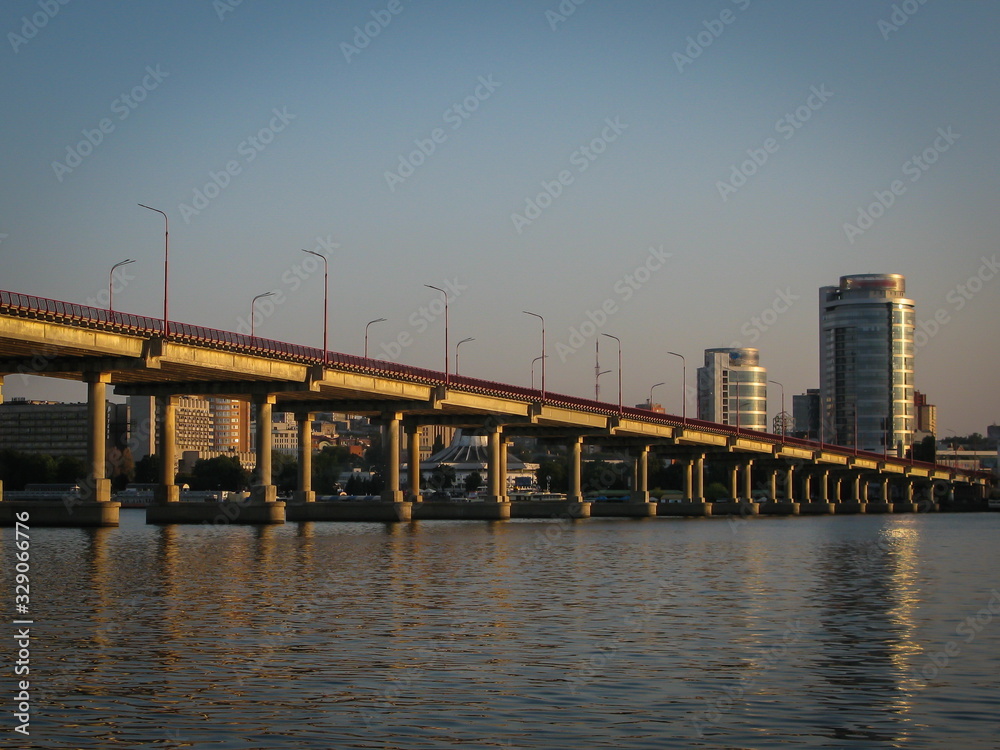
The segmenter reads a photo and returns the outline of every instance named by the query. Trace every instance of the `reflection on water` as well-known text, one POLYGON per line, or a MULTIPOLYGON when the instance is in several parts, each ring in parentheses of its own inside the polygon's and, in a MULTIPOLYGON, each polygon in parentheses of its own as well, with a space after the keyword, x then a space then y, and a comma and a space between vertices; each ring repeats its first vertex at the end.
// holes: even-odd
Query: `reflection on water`
MULTIPOLYGON (((997 748, 1000 658, 1000 612, 967 642, 955 629, 987 605, 997 580, 999 514, 763 519, 735 521, 669 519, 385 524, 291 524, 277 527, 145 526, 141 511, 124 511, 120 529, 38 529, 32 531, 33 747, 296 748, 421 748, 952 747, 958 733, 963 748, 997 748), (928 666, 951 640, 958 652, 928 680, 928 666)), ((6 529, 0 546, 9 591, 12 534, 6 529)))

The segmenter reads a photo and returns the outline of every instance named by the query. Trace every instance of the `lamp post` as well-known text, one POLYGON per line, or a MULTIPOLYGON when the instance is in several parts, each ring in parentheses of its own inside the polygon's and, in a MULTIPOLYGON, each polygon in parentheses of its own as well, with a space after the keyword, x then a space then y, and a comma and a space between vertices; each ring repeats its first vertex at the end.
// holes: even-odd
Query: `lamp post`
POLYGON ((682 424, 686 426, 686 360, 684 356, 678 353, 672 352, 666 352, 670 355, 679 357, 682 361, 682 424))
POLYGON ((596 373, 595 398, 599 402, 600 398, 599 377, 605 374, 609 374, 612 370, 603 370, 596 373))
POLYGON ((449 354, 449 323, 448 296, 446 291, 438 287, 424 284, 424 286, 442 293, 444 300, 445 324, 445 381, 446 385, 450 383, 449 364, 450 357, 449 354))
POLYGON ((531 388, 534 389, 534 363, 544 359, 548 357, 545 357, 540 356, 533 359, 531 365, 531 388))
POLYGON ((468 337, 461 340, 456 344, 456 375, 460 374, 460 366, 459 354, 460 346, 464 343, 473 341, 476 339, 473 337, 468 337))
POLYGON ((665 384, 665 382, 661 382, 651 386, 648 405, 651 412, 653 409, 653 391, 655 388, 665 384))
POLYGON ((142 204, 137 204, 141 207, 159 213, 164 217, 165 227, 164 277, 164 310, 163 314, 164 326, 164 334, 167 335, 168 307, 168 293, 169 271, 168 263, 169 257, 169 242, 168 219, 166 213, 158 209, 142 204))
POLYGON ((621 340, 616 336, 605 333, 600 334, 613 339, 618 343, 618 394, 619 414, 623 414, 622 395, 622 351, 621 340))
POLYGON ((251 338, 253 338, 255 334, 255 317, 254 306, 257 300, 266 297, 274 296, 276 293, 272 291, 267 292, 256 295, 252 300, 251 305, 251 313, 250 317, 251 323, 251 338))
POLYGON ((113 265, 109 274, 109 305, 108 310, 113 312, 113 285, 114 273, 116 269, 122 266, 136 262, 132 259, 126 259, 113 265))
POLYGON ((372 324, 381 322, 385 322, 387 319, 383 318, 380 318, 369 321, 366 325, 365 329, 364 346, 364 356, 367 360, 368 356, 368 342, 369 328, 372 324))
POLYGON ((324 263, 324 302, 323 325, 323 352, 324 366, 328 365, 328 293, 329 289, 328 278, 328 259, 323 254, 310 250, 302 249, 302 252, 313 255, 322 259, 324 263))
POLYGON ((779 385, 781 392, 781 410, 780 414, 781 424, 781 430, 782 442, 785 442, 786 425, 785 420, 785 411, 784 388, 783 384, 781 382, 773 380, 768 380, 769 383, 779 385))
POLYGON ((536 313, 527 311, 521 311, 525 314, 538 318, 541 322, 541 384, 540 395, 543 401, 545 397, 545 359, 547 358, 545 352, 545 326, 544 317, 536 313))

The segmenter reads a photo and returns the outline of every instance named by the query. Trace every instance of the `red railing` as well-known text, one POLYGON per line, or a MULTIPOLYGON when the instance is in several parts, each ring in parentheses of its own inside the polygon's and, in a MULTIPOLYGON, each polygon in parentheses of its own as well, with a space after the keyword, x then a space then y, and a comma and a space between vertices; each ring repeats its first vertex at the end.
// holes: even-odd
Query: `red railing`
MULTIPOLYGON (((392 376, 409 381, 432 385, 446 385, 457 390, 534 402, 542 400, 538 390, 453 374, 447 380, 443 372, 330 351, 325 358, 321 349, 256 337, 243 334, 170 321, 167 325, 165 338, 209 347, 232 349, 310 364, 325 364, 334 368, 392 376)), ((99 325, 144 336, 164 336, 164 320, 0 290, 0 310, 30 317, 58 318, 70 324, 91 327, 99 325)), ((687 419, 630 407, 619 410, 618 405, 546 391, 544 403, 609 416, 621 415, 674 427, 688 426, 722 435, 750 437, 775 444, 782 443, 813 450, 830 449, 874 460, 886 460, 883 454, 751 430, 695 419, 687 419)), ((887 457, 919 467, 992 478, 991 472, 961 472, 949 466, 887 457)))

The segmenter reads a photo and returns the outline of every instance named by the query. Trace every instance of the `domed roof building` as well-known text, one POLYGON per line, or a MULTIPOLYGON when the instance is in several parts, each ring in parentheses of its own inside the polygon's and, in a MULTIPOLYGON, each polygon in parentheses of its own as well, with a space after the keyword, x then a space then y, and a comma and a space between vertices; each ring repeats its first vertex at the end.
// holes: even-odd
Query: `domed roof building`
MULTIPOLYGON (((459 428, 455 433, 450 445, 421 462, 421 474, 426 477, 440 465, 450 466, 455 472, 455 486, 461 488, 469 475, 475 472, 479 473, 485 485, 488 472, 489 453, 488 434, 469 434, 459 428)), ((525 462, 508 451, 507 464, 507 479, 508 489, 533 485, 538 464, 525 462)))

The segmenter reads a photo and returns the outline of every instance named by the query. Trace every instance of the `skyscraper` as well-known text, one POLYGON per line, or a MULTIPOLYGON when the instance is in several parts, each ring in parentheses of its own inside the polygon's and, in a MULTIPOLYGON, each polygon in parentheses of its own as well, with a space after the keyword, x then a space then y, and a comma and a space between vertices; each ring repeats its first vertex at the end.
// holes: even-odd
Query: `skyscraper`
POLYGON ((822 287, 819 292, 820 318, 820 384, 822 419, 820 438, 824 441, 871 451, 894 453, 911 445, 915 423, 914 400, 914 301, 905 298, 905 278, 898 274, 861 274, 841 277, 839 286, 822 287))
POLYGON ((705 350, 705 365, 698 369, 698 410, 700 419, 756 430, 767 431, 767 370, 759 365, 759 351, 754 348, 715 348, 705 350))

